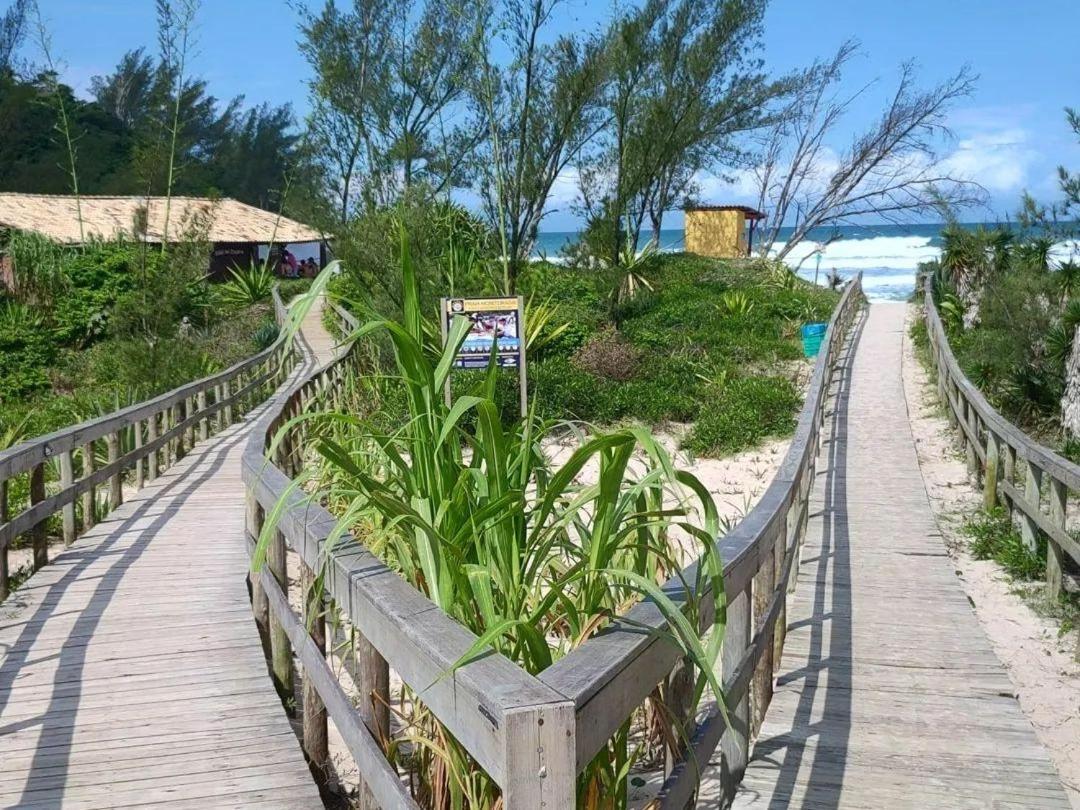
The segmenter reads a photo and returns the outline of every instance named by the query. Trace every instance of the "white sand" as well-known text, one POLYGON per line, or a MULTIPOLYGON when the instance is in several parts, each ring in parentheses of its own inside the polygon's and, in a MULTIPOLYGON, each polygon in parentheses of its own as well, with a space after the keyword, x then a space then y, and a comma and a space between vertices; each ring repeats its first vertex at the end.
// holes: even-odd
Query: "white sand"
MULTIPOLYGON (((1058 622, 1036 614, 995 562, 974 560, 966 551, 966 539, 959 532, 968 515, 982 507, 981 494, 967 481, 966 468, 937 398, 934 382, 916 357, 910 340, 904 339, 903 376, 912 429, 927 491, 947 548, 955 564, 957 574, 998 657, 1005 664, 1022 709, 1055 763, 1073 807, 1080 810, 1080 663, 1073 658, 1077 643, 1076 632, 1062 637, 1058 622)), ((908 322, 920 315, 919 309, 909 307, 908 322)))

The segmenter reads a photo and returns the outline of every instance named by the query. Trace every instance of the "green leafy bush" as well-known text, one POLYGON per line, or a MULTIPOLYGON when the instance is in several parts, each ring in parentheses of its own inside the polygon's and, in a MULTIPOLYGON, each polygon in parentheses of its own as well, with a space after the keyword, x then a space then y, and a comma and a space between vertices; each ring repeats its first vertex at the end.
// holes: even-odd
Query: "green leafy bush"
POLYGON ((801 397, 790 380, 778 377, 760 377, 753 376, 734 379, 722 385, 703 403, 698 419, 685 443, 688 448, 705 455, 726 455, 754 446, 767 437, 786 434, 794 429, 797 413, 802 403, 801 397))

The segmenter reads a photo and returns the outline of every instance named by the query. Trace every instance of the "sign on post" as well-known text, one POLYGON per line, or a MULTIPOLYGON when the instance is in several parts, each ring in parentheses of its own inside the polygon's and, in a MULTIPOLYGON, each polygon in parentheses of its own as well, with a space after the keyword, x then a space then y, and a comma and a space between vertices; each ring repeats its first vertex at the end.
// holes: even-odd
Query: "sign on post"
MULTIPOLYGON (((494 355, 494 362, 501 368, 515 368, 519 370, 521 414, 527 413, 527 386, 524 329, 524 300, 519 296, 496 298, 441 298, 441 324, 444 346, 454 317, 460 316, 468 318, 472 324, 454 361, 455 367, 466 369, 486 368, 494 355)), ((450 389, 447 381, 446 398, 449 404, 450 389)))

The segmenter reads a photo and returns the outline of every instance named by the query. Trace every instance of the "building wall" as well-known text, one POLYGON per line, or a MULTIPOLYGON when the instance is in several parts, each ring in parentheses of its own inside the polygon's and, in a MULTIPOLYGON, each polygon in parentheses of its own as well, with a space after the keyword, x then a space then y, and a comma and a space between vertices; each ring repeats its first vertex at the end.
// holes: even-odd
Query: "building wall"
POLYGON ((745 214, 737 210, 688 210, 685 215, 684 227, 686 248, 688 252, 716 258, 735 258, 745 256, 747 252, 745 214))

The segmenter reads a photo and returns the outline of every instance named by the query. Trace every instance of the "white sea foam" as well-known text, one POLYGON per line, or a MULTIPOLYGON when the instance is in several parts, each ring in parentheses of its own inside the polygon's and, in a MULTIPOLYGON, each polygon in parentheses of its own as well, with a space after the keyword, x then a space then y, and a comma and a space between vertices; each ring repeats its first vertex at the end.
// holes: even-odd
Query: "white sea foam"
MULTIPOLYGON (((817 242, 807 241, 796 246, 786 258, 790 265, 815 268, 819 250, 821 254, 820 265, 823 273, 834 267, 839 270, 854 269, 883 268, 915 270, 920 263, 936 258, 939 254, 939 248, 933 245, 930 237, 914 236, 881 236, 861 239, 839 240, 823 246, 817 242)), ((778 243, 776 250, 781 250, 784 244, 778 243)))

